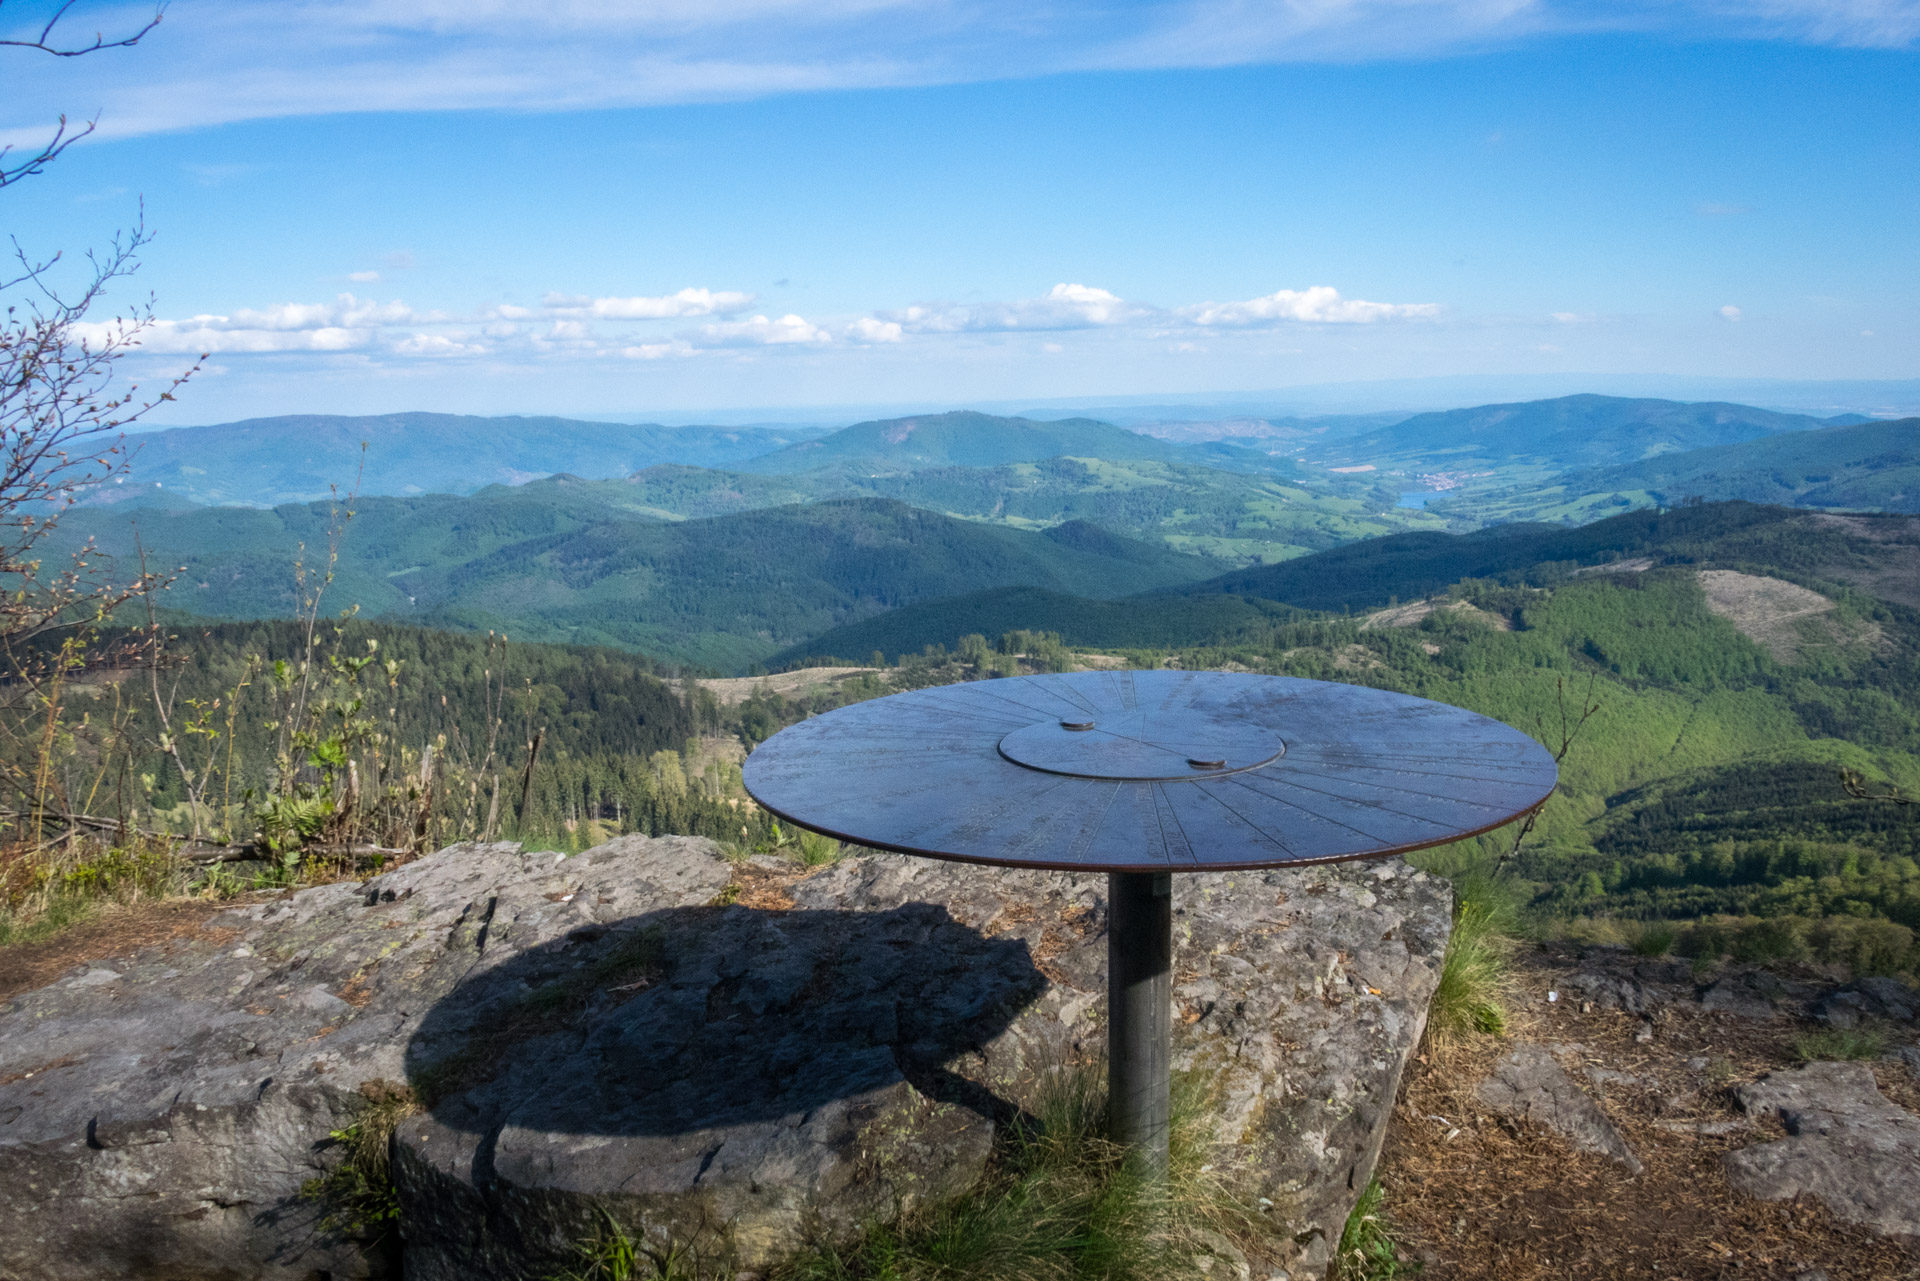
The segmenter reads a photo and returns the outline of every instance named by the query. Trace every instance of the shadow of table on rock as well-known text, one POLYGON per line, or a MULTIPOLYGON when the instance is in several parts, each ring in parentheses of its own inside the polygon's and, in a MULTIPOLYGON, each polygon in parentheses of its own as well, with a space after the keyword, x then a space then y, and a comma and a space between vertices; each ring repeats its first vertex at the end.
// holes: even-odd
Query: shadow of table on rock
MULTIPOLYGON (((908 904, 886 911, 753 910, 740 906, 669 909, 598 927, 479 966, 428 1012, 408 1049, 408 1071, 428 1115, 407 1122, 400 1133, 402 1200, 416 1201, 450 1180, 490 1202, 482 1214, 491 1233, 515 1216, 498 1198, 547 1200, 541 1219, 579 1221, 581 1208, 616 1202, 639 1207, 649 1219, 737 1224, 760 1208, 803 1217, 833 1200, 836 1212, 878 1212, 910 1192, 886 1172, 889 1144, 922 1194, 978 1173, 992 1138, 991 1113, 1009 1107, 948 1072, 945 1065, 994 1041, 1047 987, 1022 939, 986 937, 933 904, 908 904)), ((475 1227, 477 1207, 453 1216, 475 1227)))

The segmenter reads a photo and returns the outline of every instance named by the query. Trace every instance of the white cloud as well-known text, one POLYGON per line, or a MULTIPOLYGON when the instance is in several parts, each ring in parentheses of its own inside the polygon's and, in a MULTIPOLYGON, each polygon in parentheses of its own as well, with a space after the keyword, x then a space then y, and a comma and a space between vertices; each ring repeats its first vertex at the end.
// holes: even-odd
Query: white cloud
POLYGON ((364 270, 349 273, 347 278, 351 281, 358 283, 376 283, 382 278, 377 270, 364 270))
POLYGON ((146 353, 161 354, 311 352, 338 352, 364 348, 372 343, 376 331, 326 326, 297 330, 285 329, 233 328, 226 317, 210 316, 178 321, 158 321, 139 337, 139 348, 146 353))
POLYGON ((1717 314, 1726 321, 1737 322, 1743 319, 1743 312, 1741 308, 1731 304, 1719 308, 1717 314))
POLYGON ((847 326, 845 335, 853 341, 864 343, 900 343, 903 339, 903 328, 898 322, 883 321, 870 317, 861 317, 847 326))
POLYGON ((210 327, 227 329, 308 330, 325 327, 357 327, 402 323, 422 318, 403 302, 377 303, 342 293, 331 303, 309 304, 278 304, 259 310, 241 309, 229 317, 205 316, 195 318, 209 323, 210 327))
POLYGON ((880 318, 913 333, 933 333, 1071 330, 1115 325, 1150 315, 1151 309, 1132 305, 1108 290, 1076 283, 1058 283, 1040 297, 1007 303, 962 304, 952 303, 917 304, 901 310, 878 313, 880 318))
POLYGON ((394 354, 405 356, 440 357, 471 355, 485 352, 487 348, 483 345, 461 341, 459 337, 446 335, 417 333, 392 345, 391 350, 394 354))
POLYGON ((754 301, 754 295, 742 292, 716 291, 703 288, 684 288, 671 295, 652 297, 583 297, 549 294, 542 302, 545 307, 558 313, 590 316, 595 318, 637 320, 687 318, 709 315, 731 315, 746 310, 754 301))
POLYGON ((1210 302, 1178 309, 1178 314, 1200 326, 1211 328, 1264 326, 1291 322, 1317 324, 1360 324, 1392 319, 1432 317, 1441 311, 1437 304, 1396 304, 1342 298, 1337 289, 1329 286, 1314 286, 1304 290, 1281 289, 1272 294, 1240 302, 1210 302))
POLYGON ((689 357, 697 354, 697 350, 689 343, 683 340, 674 340, 666 342, 632 345, 622 349, 621 354, 629 359, 648 360, 689 357))
POLYGON ((720 347, 774 346, 800 344, 823 344, 833 341, 828 332, 794 313, 772 320, 761 314, 743 321, 715 323, 701 327, 698 340, 703 346, 720 347))

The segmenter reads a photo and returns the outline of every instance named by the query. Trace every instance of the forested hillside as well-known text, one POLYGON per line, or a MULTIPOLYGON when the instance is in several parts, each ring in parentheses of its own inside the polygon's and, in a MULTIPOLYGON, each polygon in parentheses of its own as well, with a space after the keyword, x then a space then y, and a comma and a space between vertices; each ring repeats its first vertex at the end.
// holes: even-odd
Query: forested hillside
MULTIPOLYGON (((588 481, 567 475, 522 486, 521 501, 550 493, 562 504, 598 499, 613 510, 659 519, 701 518, 796 502, 859 496, 884 497, 949 515, 1027 529, 1082 519, 1139 539, 1232 563, 1264 563, 1398 530, 1447 528, 1447 518, 1396 504, 1399 492, 1365 476, 1335 476, 1302 480, 1154 460, 1113 461, 1090 457, 1060 457, 991 467, 931 467, 917 471, 871 475, 848 465, 774 476, 661 465, 613 481, 588 481)), ((506 501, 505 490, 487 490, 476 498, 506 501)))
MULTIPOLYGON (((1911 599, 1920 525, 1899 517, 1835 519, 1731 503, 1632 515, 1580 530, 1538 529, 1413 541, 1416 557, 1392 555, 1382 541, 1300 559, 1261 579, 1387 607, 1332 616, 1293 610, 1254 595, 1174 594, 1083 605, 1043 592, 927 602, 822 638, 816 652, 837 653, 836 637, 909 655, 963 649, 966 632, 1052 628, 1070 645, 1121 656, 1131 663, 1262 671, 1395 688, 1475 709, 1528 729, 1553 748, 1589 698, 1599 708, 1577 735, 1538 834, 1512 864, 1539 911, 1554 917, 1855 916, 1920 926, 1920 807, 1849 796, 1841 770, 1858 770, 1869 793, 1920 789, 1920 610, 1911 599), (1876 583, 1898 580, 1904 591, 1876 594, 1876 583)), ((1480 858, 1498 861, 1510 836, 1484 840, 1480 858)))
MULTIPOLYGON (((534 494, 512 489, 486 498, 362 499, 340 537, 330 600, 373 617, 481 631, 498 628, 522 639, 621 646, 719 671, 738 671, 834 626, 919 600, 993 587, 1040 586, 1102 597, 1206 577, 1218 564, 1069 522, 1034 532, 953 519, 884 499, 846 499, 681 522, 615 518, 584 488, 555 483, 534 494)), ((220 507, 178 514, 78 510, 62 522, 54 546, 77 549, 88 538, 125 573, 143 546, 150 564, 183 571, 161 604, 194 615, 230 618, 287 617, 297 612, 296 563, 318 573, 344 509, 318 503, 265 510, 220 507)))

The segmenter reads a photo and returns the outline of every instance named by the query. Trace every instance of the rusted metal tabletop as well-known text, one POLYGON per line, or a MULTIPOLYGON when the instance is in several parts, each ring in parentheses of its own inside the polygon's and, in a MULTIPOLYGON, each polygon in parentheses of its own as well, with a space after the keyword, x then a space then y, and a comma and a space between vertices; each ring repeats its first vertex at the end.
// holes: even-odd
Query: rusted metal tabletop
POLYGON ((1363 687, 1290 678, 1214 672, 1122 671, 1008 678, 912 691, 838 709, 787 728, 753 751, 743 768, 747 790, 770 813, 795 825, 870 847, 959 861, 1109 874, 1109 1065, 1112 1133, 1139 1149, 1150 1170, 1165 1171, 1170 1020, 1171 872, 1245 869, 1393 855, 1486 832, 1536 808, 1556 785, 1556 764, 1537 741, 1499 722, 1446 704, 1363 687))

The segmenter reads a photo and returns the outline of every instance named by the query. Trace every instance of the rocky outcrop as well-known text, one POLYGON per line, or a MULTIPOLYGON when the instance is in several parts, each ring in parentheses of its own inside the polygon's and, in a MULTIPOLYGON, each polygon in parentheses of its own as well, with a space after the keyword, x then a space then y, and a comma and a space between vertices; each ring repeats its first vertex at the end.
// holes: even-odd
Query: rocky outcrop
POLYGON ((1911 1022, 1920 1017, 1920 992, 1893 978, 1885 976, 1871 976, 1859 979, 1819 998, 1811 1007, 1812 1017, 1837 1029, 1853 1029, 1869 1018, 1911 1022))
MULTIPOLYGON (((1643 1165, 1602 1110, 1563 1070, 1550 1051, 1540 1045, 1522 1044, 1498 1061, 1491 1075, 1476 1087, 1476 1096, 1494 1111, 1541 1125, 1566 1137, 1577 1150, 1605 1156, 1625 1167, 1630 1174, 1640 1174, 1643 1165)), ((1616 1072, 1590 1073, 1596 1084, 1637 1083, 1637 1078, 1616 1072)))
MULTIPOLYGON (((716 1264, 758 1267, 815 1234, 838 1235, 917 1200, 957 1193, 979 1174, 997 1126, 1059 1065, 1096 1055, 1104 1037, 1104 878, 991 870, 886 856, 848 860, 803 879, 743 872, 699 840, 625 838, 564 861, 500 845, 455 847, 360 885, 324 886, 222 915, 205 936, 107 968, 87 968, 0 1009, 0 1277, 369 1277, 382 1263, 331 1228, 300 1189, 338 1160, 326 1137, 406 1082, 422 1103, 393 1136, 393 1167, 409 1278, 544 1276, 609 1214, 658 1249, 680 1247, 716 1264)), ((1394 863, 1176 879, 1176 1061, 1211 1092, 1222 1168, 1272 1212, 1293 1268, 1318 1268, 1376 1158, 1403 1063, 1418 1040, 1448 928, 1445 885, 1394 863)))
POLYGON ((1754 1117, 1777 1116, 1789 1133, 1786 1139, 1735 1150, 1725 1157, 1731 1183, 1743 1192, 1762 1199, 1783 1200, 1806 1194, 1820 1199, 1839 1218, 1893 1234, 1920 1235, 1920 1118, 1887 1101, 1866 1065, 1850 1062, 1817 1062, 1792 1071, 1775 1072, 1735 1090, 1741 1106, 1754 1117))

